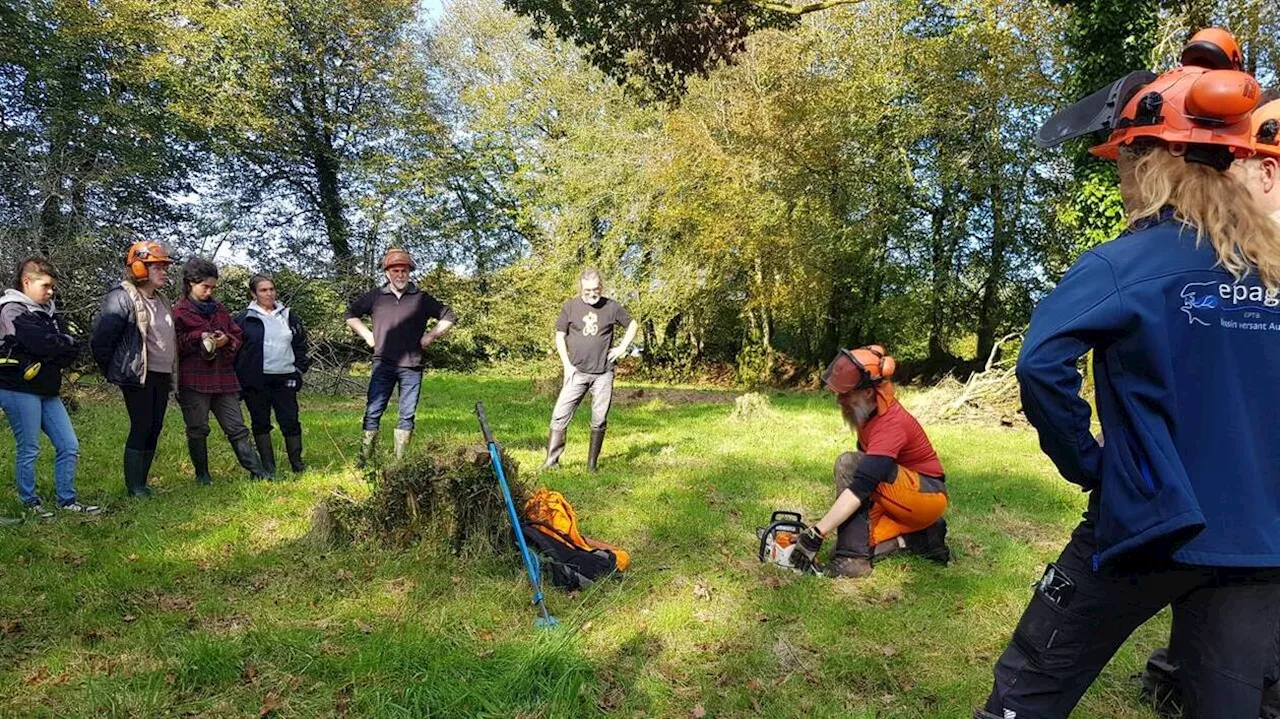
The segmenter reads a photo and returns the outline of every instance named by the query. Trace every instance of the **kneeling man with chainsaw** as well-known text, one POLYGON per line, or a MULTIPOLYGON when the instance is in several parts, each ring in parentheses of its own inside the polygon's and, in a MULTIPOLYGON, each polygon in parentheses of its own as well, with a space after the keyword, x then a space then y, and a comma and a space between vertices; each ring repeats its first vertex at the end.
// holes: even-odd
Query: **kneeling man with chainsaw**
POLYGON ((919 422, 896 400, 891 378, 896 364, 880 345, 872 345, 852 350, 842 350, 823 373, 823 384, 834 393, 843 417, 857 436, 858 451, 842 453, 836 460, 834 474, 836 501, 820 521, 800 533, 794 558, 800 570, 811 567, 825 538, 835 531, 837 544, 826 572, 834 577, 862 577, 871 573, 873 561, 903 549, 946 565, 951 556, 945 542, 946 524, 942 517, 948 505, 943 468, 919 422))

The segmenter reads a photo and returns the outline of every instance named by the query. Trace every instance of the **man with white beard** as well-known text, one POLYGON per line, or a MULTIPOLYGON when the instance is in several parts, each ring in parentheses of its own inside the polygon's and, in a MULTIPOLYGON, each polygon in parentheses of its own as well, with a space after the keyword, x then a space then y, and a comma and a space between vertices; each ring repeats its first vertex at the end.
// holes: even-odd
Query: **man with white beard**
POLYGON ((951 555, 945 543, 946 524, 942 517, 948 506, 944 472, 936 453, 918 421, 896 400, 891 378, 897 365, 879 344, 851 350, 841 350, 823 374, 823 384, 836 395, 836 401, 847 424, 857 435, 858 451, 842 453, 836 461, 834 475, 837 499, 824 516, 800 535, 795 556, 803 570, 813 563, 824 539, 835 531, 836 547, 826 570, 829 576, 855 578, 871 574, 873 561, 903 549, 946 565, 951 555))

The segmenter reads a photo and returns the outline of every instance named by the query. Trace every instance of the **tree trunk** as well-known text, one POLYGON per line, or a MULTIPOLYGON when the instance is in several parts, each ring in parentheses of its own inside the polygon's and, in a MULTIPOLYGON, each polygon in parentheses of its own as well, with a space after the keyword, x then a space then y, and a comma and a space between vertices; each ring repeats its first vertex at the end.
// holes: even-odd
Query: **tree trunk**
POLYGON ((932 212, 931 263, 932 278, 928 348, 928 359, 933 360, 941 359, 947 355, 944 338, 945 311, 946 293, 950 264, 948 256, 948 221, 952 209, 951 189, 944 189, 939 206, 932 212))
POLYGON ((991 253, 979 308, 977 335, 977 360, 986 360, 995 344, 1000 319, 999 288, 1004 276, 1005 255, 1007 247, 1009 232, 1005 224, 1004 201, 1001 186, 992 186, 990 190, 993 236, 991 253))
POLYGON ((345 215, 345 206, 341 195, 340 166, 334 149, 323 142, 312 155, 314 171, 317 177, 319 210, 324 222, 328 239, 336 262, 341 266, 349 266, 352 259, 352 253, 350 245, 350 228, 345 215))

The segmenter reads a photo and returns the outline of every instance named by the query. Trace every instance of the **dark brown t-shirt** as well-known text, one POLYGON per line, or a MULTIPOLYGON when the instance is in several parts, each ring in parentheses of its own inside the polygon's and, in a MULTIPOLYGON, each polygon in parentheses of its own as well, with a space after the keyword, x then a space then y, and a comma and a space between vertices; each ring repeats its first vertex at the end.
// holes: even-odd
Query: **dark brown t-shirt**
POLYGON ((556 325, 557 332, 566 332, 566 343, 571 363, 578 370, 591 374, 602 374, 608 369, 607 355, 613 344, 614 327, 627 327, 633 319, 618 302, 605 297, 594 305, 589 305, 578 296, 564 304, 556 325))
POLYGON ((347 319, 368 317, 372 318, 374 339, 374 360, 389 362, 398 367, 417 369, 422 368, 422 352, 420 342, 426 331, 427 322, 431 318, 456 322, 458 318, 451 308, 410 283, 401 297, 396 297, 389 284, 370 291, 350 304, 346 314, 347 319))

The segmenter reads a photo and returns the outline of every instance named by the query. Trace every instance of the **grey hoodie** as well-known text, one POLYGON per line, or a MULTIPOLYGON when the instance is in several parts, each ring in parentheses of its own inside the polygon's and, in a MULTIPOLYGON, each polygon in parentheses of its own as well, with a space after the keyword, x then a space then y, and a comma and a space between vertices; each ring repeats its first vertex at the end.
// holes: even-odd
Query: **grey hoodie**
POLYGON ((26 311, 37 312, 53 317, 56 311, 56 306, 53 300, 46 306, 37 303, 21 291, 9 288, 0 297, 0 337, 4 337, 14 334, 14 318, 26 311))

